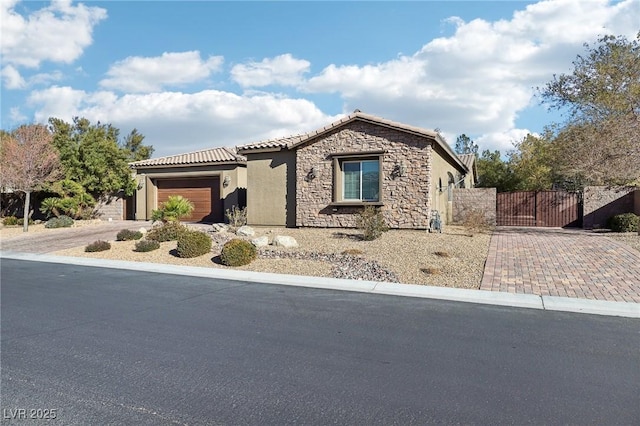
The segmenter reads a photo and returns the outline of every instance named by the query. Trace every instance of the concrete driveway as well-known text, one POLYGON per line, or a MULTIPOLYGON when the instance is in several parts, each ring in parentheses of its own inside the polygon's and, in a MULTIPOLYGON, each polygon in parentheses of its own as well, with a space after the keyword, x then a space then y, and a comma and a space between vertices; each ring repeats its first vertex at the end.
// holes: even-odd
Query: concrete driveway
POLYGON ((144 221, 130 221, 119 220, 110 222, 106 221, 97 225, 85 226, 74 228, 65 228, 46 230, 49 232, 28 233, 0 240, 0 250, 30 253, 49 253, 65 249, 86 245, 97 240, 115 240, 117 232, 123 229, 129 229, 136 230, 142 227, 150 228, 151 222, 144 221))
POLYGON ((640 252, 605 236, 587 231, 555 228, 530 228, 498 227, 492 237, 483 278, 481 285, 482 290, 549 296, 557 296, 599 300, 640 303, 640 252))

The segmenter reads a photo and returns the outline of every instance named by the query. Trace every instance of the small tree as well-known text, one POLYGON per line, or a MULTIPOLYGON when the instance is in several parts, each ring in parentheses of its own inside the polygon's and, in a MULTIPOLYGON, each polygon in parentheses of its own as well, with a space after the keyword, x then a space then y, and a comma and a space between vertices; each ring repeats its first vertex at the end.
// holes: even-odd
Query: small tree
POLYGON ((457 137, 455 147, 455 152, 458 154, 474 154, 477 158, 479 148, 477 144, 465 134, 462 134, 457 137))
POLYGON ((61 174, 61 167, 57 151, 52 144, 53 135, 45 126, 38 124, 22 125, 8 136, 3 134, 0 154, 2 165, 0 169, 0 181, 2 187, 15 191, 19 191, 25 193, 24 210, 24 220, 23 231, 27 233, 30 208, 30 198, 33 191, 41 190, 47 184, 56 180, 61 174))

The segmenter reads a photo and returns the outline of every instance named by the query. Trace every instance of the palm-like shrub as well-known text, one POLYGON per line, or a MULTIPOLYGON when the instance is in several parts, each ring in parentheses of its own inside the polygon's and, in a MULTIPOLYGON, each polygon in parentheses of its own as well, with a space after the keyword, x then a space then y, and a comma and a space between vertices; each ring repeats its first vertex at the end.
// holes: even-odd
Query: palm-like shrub
POLYGON ((178 221, 182 218, 189 216, 194 209, 194 204, 189 200, 179 195, 174 196, 169 196, 166 202, 162 203, 159 209, 152 211, 152 220, 166 222, 178 221))

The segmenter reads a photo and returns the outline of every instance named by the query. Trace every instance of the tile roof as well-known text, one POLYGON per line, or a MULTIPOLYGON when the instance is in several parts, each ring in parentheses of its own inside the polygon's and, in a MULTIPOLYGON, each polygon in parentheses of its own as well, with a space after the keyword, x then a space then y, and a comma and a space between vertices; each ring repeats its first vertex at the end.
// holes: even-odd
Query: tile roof
POLYGON ((193 165, 198 164, 223 163, 246 163, 246 158, 236 153, 235 148, 221 147, 187 153, 144 160, 130 163, 130 167, 135 168, 143 167, 164 166, 193 165))
POLYGON ((458 154, 458 156, 463 164, 469 169, 471 169, 476 157, 475 154, 458 154))
POLYGON ((238 152, 243 153, 250 153, 250 151, 291 149, 306 142, 315 137, 321 135, 350 122, 358 120, 426 137, 433 140, 445 150, 453 160, 462 166, 468 168, 452 150, 449 146, 436 131, 426 129, 405 124, 364 113, 358 110, 326 126, 308 133, 304 134, 274 139, 238 146, 238 152))

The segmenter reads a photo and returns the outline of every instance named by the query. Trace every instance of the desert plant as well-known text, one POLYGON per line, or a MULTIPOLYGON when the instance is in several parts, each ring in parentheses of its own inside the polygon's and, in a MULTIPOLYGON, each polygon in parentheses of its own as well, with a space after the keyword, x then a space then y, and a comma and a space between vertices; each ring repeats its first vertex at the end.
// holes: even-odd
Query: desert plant
POLYGON ((70 227, 74 224, 74 220, 71 218, 65 215, 60 215, 62 216, 55 217, 48 220, 45 224, 45 228, 55 228, 70 227))
MULTIPOLYGON (((18 218, 17 220, 17 224, 21 226, 25 225, 24 224, 24 218, 18 218)), ((32 218, 28 218, 28 224, 31 225, 35 224, 35 222, 32 218)))
POLYGON ((640 216, 636 215, 633 213, 626 213, 613 216, 608 220, 608 227, 614 232, 635 232, 639 231, 640 221, 640 216))
POLYGON ((159 242, 173 241, 177 240, 179 236, 183 233, 187 231, 187 228, 178 222, 166 222, 159 226, 153 227, 147 234, 146 239, 153 240, 159 242))
POLYGON ((117 242, 118 241, 123 241, 138 240, 142 238, 143 234, 139 231, 135 231, 127 229, 122 229, 124 230, 119 231, 116 237, 117 242))
POLYGON ((85 252, 99 252, 108 250, 111 248, 111 244, 109 242, 101 240, 98 240, 91 243, 85 247, 85 252))
POLYGON ((152 220, 166 222, 178 221, 182 218, 189 216, 194 209, 194 204, 189 200, 179 195, 174 196, 169 196, 167 200, 160 205, 159 209, 152 211, 152 220))
POLYGON ((136 242, 134 250, 136 252, 149 252, 160 248, 160 243, 156 241, 144 239, 136 242))
POLYGON ((201 256, 210 252, 212 247, 212 241, 208 234, 200 231, 187 230, 179 235, 177 241, 177 251, 178 257, 185 258, 191 258, 201 256))
POLYGON ((8 226, 13 226, 18 225, 18 218, 14 216, 6 216, 8 217, 4 217, 2 221, 3 225, 8 226))
POLYGON ((232 209, 227 209, 225 213, 230 225, 235 228, 238 228, 247 224, 247 212, 246 207, 242 208, 238 208, 237 206, 233 206, 232 209))
POLYGON ((257 256, 257 249, 251 242, 239 239, 232 239, 223 245, 220 257, 223 264, 227 266, 242 266, 251 263, 257 256))
POLYGON ((472 235, 481 232, 485 232, 491 229, 491 225, 482 211, 473 209, 475 210, 468 211, 461 225, 466 228, 468 232, 472 235))
POLYGON ((366 206, 362 212, 357 217, 356 222, 358 229, 362 230, 364 240, 369 241, 377 239, 385 232, 389 230, 381 211, 372 206, 366 206))

